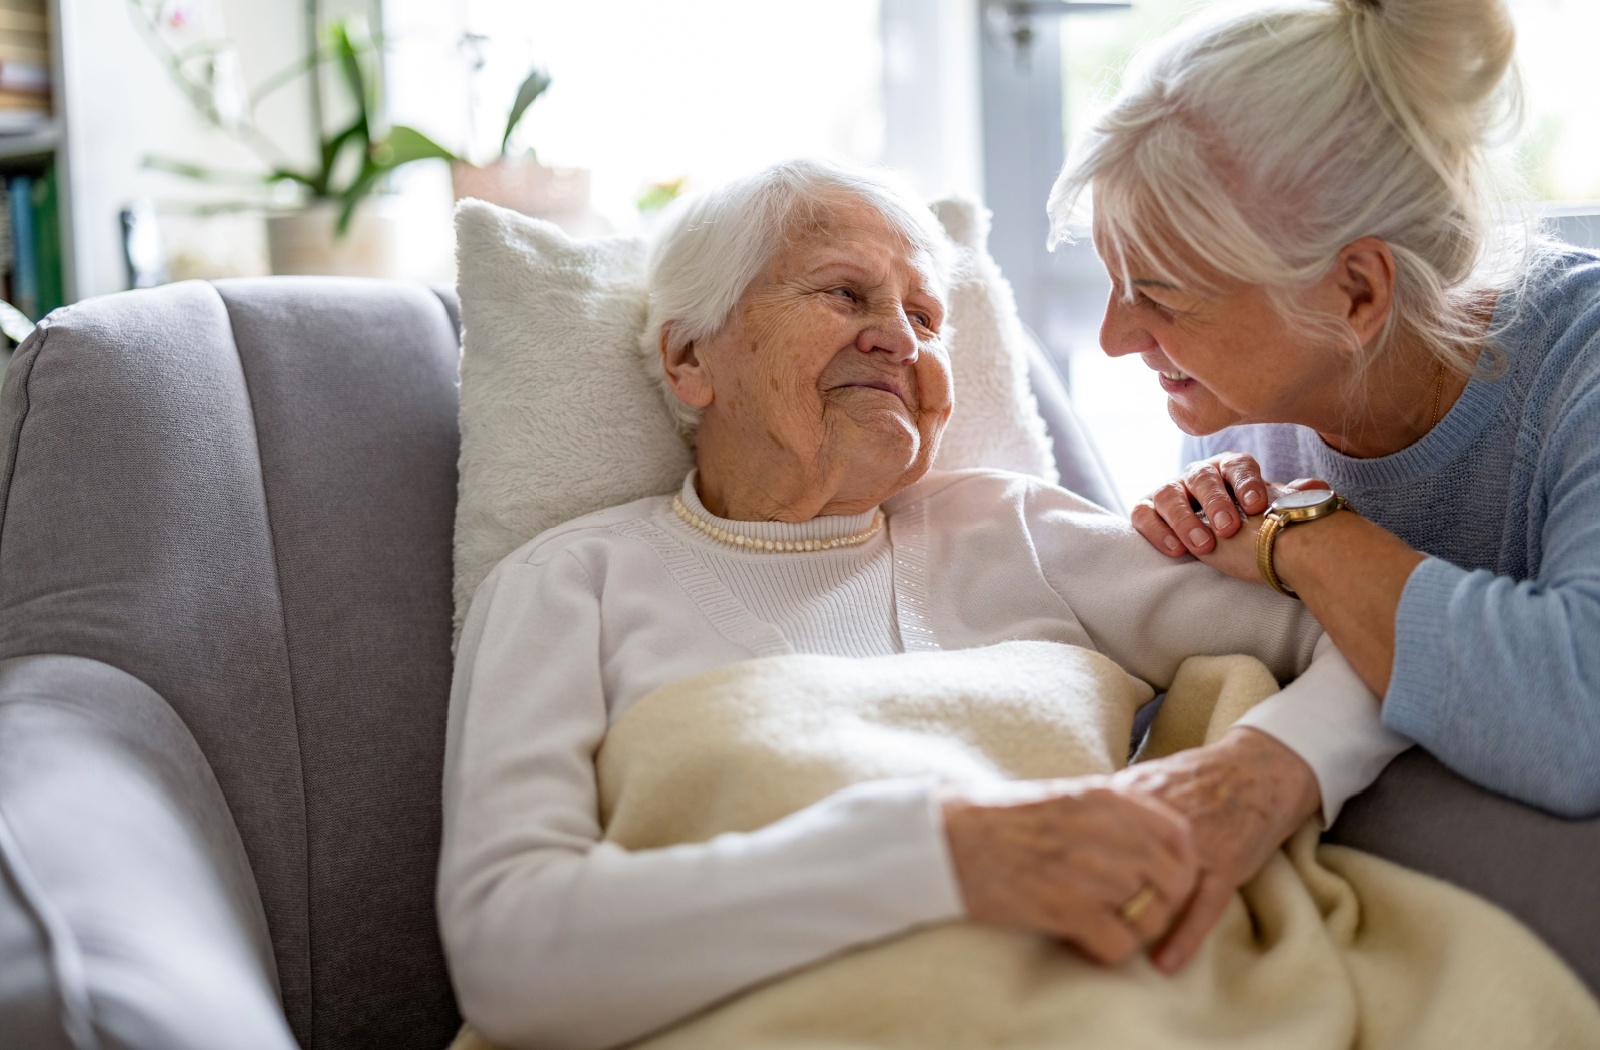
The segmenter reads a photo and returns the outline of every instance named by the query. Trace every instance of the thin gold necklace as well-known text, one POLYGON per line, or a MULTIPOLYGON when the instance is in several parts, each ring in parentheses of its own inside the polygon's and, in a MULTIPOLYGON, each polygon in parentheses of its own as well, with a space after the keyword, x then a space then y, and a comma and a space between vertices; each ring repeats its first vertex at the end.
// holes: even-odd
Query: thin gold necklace
POLYGON ((875 511, 872 524, 866 529, 853 534, 825 539, 775 540, 745 535, 719 526, 695 513, 678 493, 673 499, 673 510, 682 521, 714 540, 732 546, 756 551, 776 553, 801 553, 856 546, 866 543, 883 530, 886 520, 881 508, 875 511))
POLYGON ((1431 431, 1440 421, 1440 411, 1443 391, 1446 374, 1446 368, 1444 362, 1440 361, 1438 365, 1438 371, 1434 391, 1433 406, 1427 430, 1431 431))

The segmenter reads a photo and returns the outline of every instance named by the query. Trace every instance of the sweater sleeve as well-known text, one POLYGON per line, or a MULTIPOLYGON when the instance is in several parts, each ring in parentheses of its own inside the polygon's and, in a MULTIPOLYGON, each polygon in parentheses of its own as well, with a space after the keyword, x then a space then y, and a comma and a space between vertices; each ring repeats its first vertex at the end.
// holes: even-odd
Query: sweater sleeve
POLYGON ((1397 615, 1394 665, 1383 711, 1384 723, 1411 737, 1468 779, 1568 818, 1600 814, 1600 513, 1600 390, 1591 390, 1577 410, 1569 412, 1544 449, 1531 503, 1544 510, 1543 525, 1531 541, 1533 577, 1522 581, 1483 570, 1469 571, 1434 557, 1419 564, 1405 584, 1397 615))
POLYGON ((757 982, 839 951, 962 912, 931 782, 883 781, 848 789, 763 829, 678 847, 631 852, 602 841, 593 757, 609 724, 602 682, 600 599, 581 563, 566 551, 541 565, 503 563, 474 597, 459 650, 446 755, 444 833, 438 894, 443 938, 462 1013, 484 1036, 509 1047, 599 1048, 634 1039, 757 982))
POLYGON ((1273 735, 1306 761, 1319 781, 1324 825, 1333 823, 1346 800, 1365 789, 1410 742, 1381 724, 1379 703, 1302 604, 1259 585, 1231 579, 1193 561, 1174 561, 1156 552, 1126 523, 1054 487, 1038 486, 1030 497, 1027 517, 1039 563, 1048 583, 1070 608, 1098 649, 1159 690, 1169 687, 1181 661, 1190 655, 1244 653, 1261 659, 1280 681, 1294 680, 1248 713, 1239 723, 1273 735))

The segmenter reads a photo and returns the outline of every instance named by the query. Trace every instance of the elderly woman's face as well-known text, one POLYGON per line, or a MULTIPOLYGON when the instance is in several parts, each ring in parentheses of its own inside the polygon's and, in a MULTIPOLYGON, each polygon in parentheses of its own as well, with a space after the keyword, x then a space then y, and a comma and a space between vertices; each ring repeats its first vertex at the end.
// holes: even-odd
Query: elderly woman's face
MULTIPOLYGON (((929 260, 913 253, 874 209, 858 202, 840 202, 780 253, 745 292, 724 330, 694 349, 705 403, 697 438, 702 480, 713 488, 756 487, 772 505, 765 511, 790 520, 867 508, 920 477, 928 468, 953 404, 948 358, 940 339, 945 294, 929 260)), ((709 505, 718 494, 701 491, 709 505)))

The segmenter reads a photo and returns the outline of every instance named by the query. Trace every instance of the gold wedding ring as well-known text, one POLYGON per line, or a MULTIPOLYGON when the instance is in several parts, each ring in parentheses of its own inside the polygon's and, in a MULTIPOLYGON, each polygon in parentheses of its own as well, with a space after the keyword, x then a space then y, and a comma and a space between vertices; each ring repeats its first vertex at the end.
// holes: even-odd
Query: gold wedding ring
POLYGON ((1157 893, 1153 886, 1146 883, 1136 894, 1119 907, 1118 913, 1125 922, 1132 924, 1136 922, 1138 918, 1156 899, 1157 893))

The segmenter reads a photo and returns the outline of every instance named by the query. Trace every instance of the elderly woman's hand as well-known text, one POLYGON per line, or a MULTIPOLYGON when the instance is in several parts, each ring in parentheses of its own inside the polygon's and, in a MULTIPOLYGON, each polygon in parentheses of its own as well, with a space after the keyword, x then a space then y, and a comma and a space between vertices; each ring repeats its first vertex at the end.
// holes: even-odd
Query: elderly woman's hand
POLYGON ((1150 791, 1126 789, 1107 779, 1093 777, 1059 781, 1028 781, 947 797, 943 804, 945 830, 964 902, 971 919, 1005 927, 1040 931, 1069 941, 1098 963, 1119 964, 1162 935, 1195 887, 1200 868, 1187 821, 1150 791))
POLYGON ((1152 795, 1184 815, 1191 824, 1201 869, 1197 887, 1168 935, 1152 956, 1156 967, 1170 974, 1179 970, 1194 956, 1240 886, 1253 877, 1286 839, 1317 811, 1321 803, 1320 789, 1312 769, 1295 752, 1264 732, 1236 726, 1213 744, 1127 767, 1112 779, 1117 786, 1152 795))
MULTIPOLYGON (((1157 549, 1172 557, 1211 555, 1216 549, 1218 540, 1236 536, 1246 516, 1261 516, 1280 491, 1329 487, 1318 479, 1298 479, 1282 486, 1265 481, 1258 461, 1243 453, 1227 452, 1190 464, 1182 476, 1166 484, 1135 505, 1129 516, 1136 530, 1157 549)), ((1259 579, 1253 574, 1241 578, 1259 579)))

